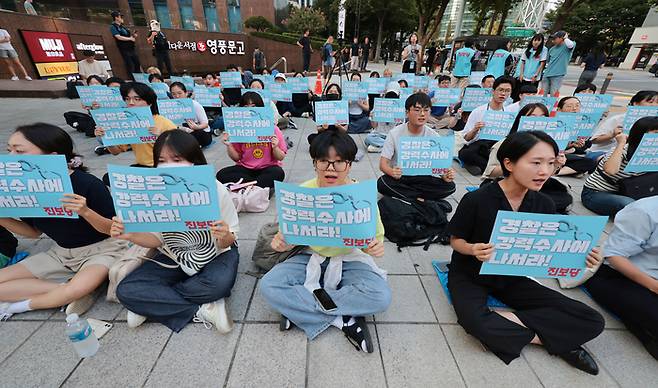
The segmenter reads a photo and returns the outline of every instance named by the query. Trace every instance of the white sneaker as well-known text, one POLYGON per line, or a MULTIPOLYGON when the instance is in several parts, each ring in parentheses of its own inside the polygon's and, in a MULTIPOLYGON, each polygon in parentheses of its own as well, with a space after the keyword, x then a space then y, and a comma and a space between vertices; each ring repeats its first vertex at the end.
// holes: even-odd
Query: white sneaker
POLYGON ((310 113, 308 112, 303 112, 301 116, 303 118, 308 118, 310 117, 310 113))
POLYGON ((127 314, 127 324, 129 328, 136 328, 138 327, 145 322, 147 318, 138 314, 128 311, 127 314))
POLYGON ((359 162, 366 154, 361 148, 358 148, 357 154, 355 156, 355 162, 359 162))
POLYGON ((25 79, 25 80, 30 81, 32 81, 32 78, 30 76, 26 76, 25 79))
POLYGON ((214 302, 201 305, 193 320, 194 322, 203 323, 206 328, 210 328, 213 324, 219 332, 225 334, 230 332, 233 327, 233 322, 230 318, 227 309, 225 299, 223 298, 214 302))
POLYGON ((0 302, 0 322, 9 320, 9 319, 13 314, 10 313, 6 311, 7 309, 11 304, 12 303, 6 302, 0 302))
POLYGON ((12 76, 11 79, 13 81, 18 81, 19 79, 19 77, 17 76, 12 76))
POLYGON ((79 316, 83 315, 86 312, 92 307, 95 301, 96 297, 95 291, 90 294, 86 295, 79 299, 72 302, 67 306, 65 311, 67 315, 72 314, 76 314, 79 316))
POLYGON ((375 145, 368 145, 367 147, 367 151, 370 153, 377 153, 381 152, 382 148, 374 146, 375 145))

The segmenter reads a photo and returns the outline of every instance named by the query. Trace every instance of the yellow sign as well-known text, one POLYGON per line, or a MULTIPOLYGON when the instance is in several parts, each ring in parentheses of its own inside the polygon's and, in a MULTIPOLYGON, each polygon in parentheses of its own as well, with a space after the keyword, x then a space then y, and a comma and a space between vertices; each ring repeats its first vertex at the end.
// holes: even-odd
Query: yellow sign
POLYGON ((49 76, 61 75, 72 74, 78 73, 78 62, 53 62, 51 63, 37 63, 36 65, 39 75, 44 77, 49 76))

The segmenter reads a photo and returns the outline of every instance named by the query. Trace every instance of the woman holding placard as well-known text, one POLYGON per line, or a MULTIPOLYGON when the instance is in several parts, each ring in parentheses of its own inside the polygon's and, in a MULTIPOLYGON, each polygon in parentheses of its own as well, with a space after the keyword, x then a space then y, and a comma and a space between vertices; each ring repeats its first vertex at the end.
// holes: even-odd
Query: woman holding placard
MULTIPOLYGON (((370 106, 368 101, 366 98, 365 100, 351 101, 348 102, 349 116, 348 133, 352 133, 357 134, 366 132, 370 130, 372 126, 369 117, 370 106)), ((357 72, 353 72, 351 75, 350 80, 354 82, 361 82, 361 75, 357 72)))
MULTIPOLYGON (((597 160, 585 157, 585 151, 591 146, 591 142, 588 138, 587 140, 581 138, 568 144, 565 151, 566 158, 566 162, 562 168, 557 172, 559 176, 579 174, 592 173, 596 167, 597 160)), ((580 100, 576 97, 572 96, 568 96, 558 100, 557 109, 558 112, 573 113, 579 113, 581 109, 580 100)))
MULTIPOLYGON (((317 133, 310 134, 307 138, 310 145, 317 135, 325 131, 337 131, 347 133, 347 125, 340 124, 330 125, 324 124, 317 127, 317 133)), ((326 91, 324 96, 324 100, 329 100, 334 101, 342 99, 342 89, 338 84, 332 83, 327 86, 326 91)))
MULTIPOLYGON (((284 181, 285 173, 282 167, 282 162, 287 152, 287 145, 282 133, 276 125, 270 142, 254 143, 231 143, 229 135, 226 131, 222 138, 229 156, 237 165, 222 168, 217 174, 217 180, 223 183, 237 182, 242 180, 246 182, 255 181, 257 186, 265 188, 274 188, 274 181, 284 181)), ((240 101, 240 107, 263 107, 264 103, 260 95, 255 92, 245 92, 240 101)))
MULTIPOLYGON (((212 140, 212 135, 208 123, 208 119, 205 111, 202 105, 194 100, 192 100, 195 116, 195 120, 188 119, 183 125, 185 126, 184 130, 192 134, 202 148, 211 144, 212 140)), ((182 82, 173 82, 170 86, 170 93, 174 99, 189 98, 187 89, 182 82)))
MULTIPOLYGON (((117 217, 113 218, 111 233, 114 238, 128 241, 146 248, 157 248, 160 252, 152 259, 130 273, 117 287, 116 293, 119 300, 128 310, 127 319, 128 326, 132 328, 139 326, 147 319, 159 322, 177 333, 191 321, 213 325, 222 334, 231 331, 233 323, 228 314, 224 298, 229 296, 237 275, 239 256, 236 242, 239 225, 237 213, 226 188, 218 182, 217 186, 221 219, 213 223, 210 229, 182 232, 140 233, 125 233, 123 223, 117 217)), ((154 146, 154 167, 179 167, 208 164, 195 138, 180 129, 161 134, 154 146)))
POLYGON ((34 310, 59 307, 68 304, 66 313, 84 314, 94 302, 91 293, 107 280, 109 269, 116 260, 120 258, 127 247, 126 242, 109 239, 110 228, 115 211, 110 193, 100 180, 87 172, 80 159, 73 151, 73 144, 69 135, 59 127, 43 123, 19 127, 9 138, 8 147, 11 154, 32 155, 45 155, 56 154, 65 156, 74 193, 64 195, 61 201, 64 209, 78 214, 79 218, 0 218, 0 225, 15 234, 30 238, 39 238, 43 233, 55 241, 53 247, 44 252, 31 255, 19 263, 0 270, 0 320, 7 319, 13 314, 34 310))
MULTIPOLYGON (((540 131, 524 131, 510 135, 502 143, 497 153, 504 178, 465 195, 456 210, 448 226, 453 253, 449 269, 448 285, 458 322, 467 332, 475 337, 506 364, 519 357, 522 349, 529 344, 543 345, 549 353, 560 357, 573 366, 591 374, 598 374, 598 365, 581 345, 600 335, 605 323, 600 314, 583 303, 571 299, 525 276, 479 275, 481 264, 489 260, 494 253, 494 244, 489 242, 499 210, 551 214, 555 212, 555 207, 550 198, 538 192, 555 170, 555 161, 559 152, 558 146, 550 136, 540 131), (514 311, 493 311, 486 305, 487 295, 493 295, 514 311)), ((588 255, 586 261, 589 268, 602 260, 598 249, 594 248, 588 255)))

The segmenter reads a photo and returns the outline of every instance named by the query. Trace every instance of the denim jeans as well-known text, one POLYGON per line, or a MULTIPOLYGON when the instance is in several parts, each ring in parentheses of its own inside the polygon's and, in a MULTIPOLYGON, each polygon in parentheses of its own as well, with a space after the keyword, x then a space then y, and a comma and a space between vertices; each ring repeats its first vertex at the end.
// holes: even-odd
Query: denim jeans
POLYGON ((544 96, 548 95, 552 96, 559 92, 561 86, 564 78, 564 76, 557 76, 553 77, 545 77, 542 81, 542 86, 544 90, 544 96))
POLYGON ((627 205, 635 201, 633 198, 613 193, 593 190, 584 186, 580 197, 584 206, 590 210, 600 215, 605 215, 613 217, 627 205))
MULTIPOLYGON (((181 330, 193 319, 201 304, 213 302, 229 296, 237 275, 239 256, 237 245, 233 245, 230 250, 221 254, 204 266, 201 271, 193 276, 189 276, 179 268, 166 268, 150 261, 146 262, 127 276, 118 286, 116 291, 118 299, 125 308, 134 313, 144 316, 153 321, 161 323, 177 333, 181 330)), ((163 254, 159 254, 153 259, 163 263, 172 264, 175 263, 163 254)))
POLYGON ((374 132, 369 134, 365 137, 364 142, 366 146, 370 146, 371 145, 375 147, 382 148, 384 144, 387 137, 387 135, 382 133, 374 132))
MULTIPOLYGON (((309 339, 313 339, 329 327, 336 316, 366 316, 381 312, 387 309, 391 301, 391 291, 386 281, 376 273, 365 263, 352 261, 343 263, 342 277, 337 290, 326 290, 337 306, 336 310, 329 312, 324 311, 311 293, 304 286, 306 275, 306 268, 310 255, 301 253, 277 265, 260 280, 260 290, 266 301, 276 310, 305 332, 309 339)), ((327 260, 322 265, 323 274, 326 268, 327 260)))

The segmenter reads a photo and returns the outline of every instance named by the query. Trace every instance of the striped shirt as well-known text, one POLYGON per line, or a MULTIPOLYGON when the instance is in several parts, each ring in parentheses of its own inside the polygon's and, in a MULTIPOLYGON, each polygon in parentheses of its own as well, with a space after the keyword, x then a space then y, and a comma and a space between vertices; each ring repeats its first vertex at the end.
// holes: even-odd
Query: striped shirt
POLYGON ((629 161, 627 157, 627 146, 625 146, 622 156, 622 158, 619 170, 617 174, 611 175, 607 174, 604 170, 604 166, 612 154, 612 152, 607 153, 603 159, 599 163, 596 169, 587 179, 584 184, 584 186, 590 189, 603 192, 619 192, 620 188, 620 181, 627 178, 644 174, 642 173, 631 173, 625 172, 625 168, 629 161))

